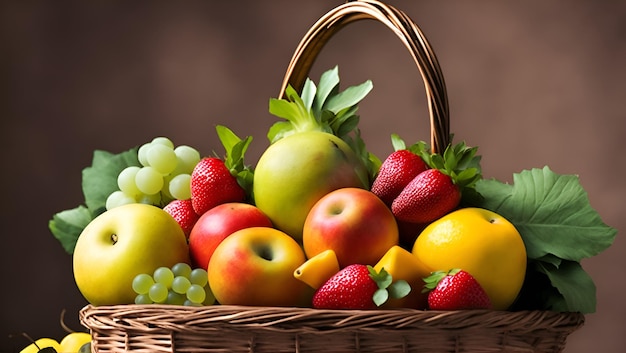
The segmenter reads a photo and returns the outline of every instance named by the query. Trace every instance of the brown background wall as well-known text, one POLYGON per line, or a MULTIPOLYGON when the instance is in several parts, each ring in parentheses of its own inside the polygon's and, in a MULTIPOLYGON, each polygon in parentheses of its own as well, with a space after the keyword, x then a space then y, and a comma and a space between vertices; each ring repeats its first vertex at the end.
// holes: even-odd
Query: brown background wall
MULTIPOLYGON (((1 154, 2 225, 0 351, 15 351, 25 343, 8 335, 24 331, 35 337, 63 335, 57 319, 63 307, 68 310, 67 324, 79 329, 75 314, 85 303, 73 283, 70 258, 46 229, 51 214, 81 204, 80 171, 90 163, 93 149, 119 152, 164 134, 176 143, 194 145, 205 154, 221 150, 213 128, 216 123, 230 125, 239 135, 256 137, 248 161, 254 163, 267 143, 264 134, 274 119, 267 111, 268 98, 276 96, 286 65, 299 39, 318 17, 342 1, 276 1, 131 2, 9 1, 0 4, 1 154)), ((474 1, 389 1, 405 11, 422 27, 434 47, 446 77, 451 108, 452 129, 458 139, 480 147, 485 176, 510 181, 513 172, 546 165, 560 173, 578 173, 591 201, 607 223, 621 230, 626 227, 623 208, 626 191, 623 181, 626 126, 624 122, 626 3, 615 1, 474 1)), ((373 79, 375 89, 361 106, 362 128, 370 149, 384 157, 391 149, 389 134, 399 132, 408 142, 428 138, 423 88, 417 72, 400 43, 388 30, 373 22, 359 22, 339 33, 323 52, 311 76, 317 80, 321 71, 338 64, 345 85, 373 79)), ((626 243, 619 234, 612 249, 582 263, 598 285, 598 312, 587 317, 586 327, 572 335, 566 352, 621 352, 625 345, 626 309, 623 299, 626 243)))

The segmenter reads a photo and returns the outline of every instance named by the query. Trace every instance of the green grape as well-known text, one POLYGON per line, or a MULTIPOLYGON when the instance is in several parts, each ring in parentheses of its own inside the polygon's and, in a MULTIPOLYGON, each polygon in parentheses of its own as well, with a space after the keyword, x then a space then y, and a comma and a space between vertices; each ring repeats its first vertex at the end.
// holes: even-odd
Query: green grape
POLYGON ((138 150, 138 159, 141 165, 144 166, 149 166, 149 164, 147 158, 147 151, 152 147, 152 143, 146 143, 142 145, 141 145, 138 150))
POLYGON ((180 167, 181 173, 191 174, 194 168, 200 160, 200 153, 195 148, 185 145, 181 145, 173 149, 178 159, 178 163, 180 167))
POLYGON ((171 291, 169 291, 165 303, 168 304, 179 305, 183 305, 186 300, 187 300, 185 295, 171 291))
POLYGON ((186 277, 180 276, 176 276, 172 282, 171 289, 175 292, 181 294, 185 294, 191 285, 191 284, 190 280, 186 277))
POLYGON ((140 274, 136 276, 133 280, 132 285, 132 289, 138 294, 144 294, 148 293, 150 288, 155 282, 152 277, 148 274, 143 273, 145 274, 140 274))
POLYGON ((153 143, 152 147, 147 150, 147 155, 146 157, 149 164, 153 168, 163 175, 166 175, 172 172, 176 167, 178 163, 177 157, 173 149, 167 146, 160 144, 155 144, 153 143))
POLYGON ((203 287, 207 284, 208 280, 208 275, 207 271, 201 268, 195 268, 197 269, 193 269, 189 277, 192 284, 195 284, 201 286, 199 287, 203 287))
POLYGON ((167 298, 168 294, 168 290, 167 286, 162 283, 156 282, 151 286, 149 291, 148 293, 149 297, 153 302, 158 303, 164 303, 167 298))
POLYGON ((141 168, 137 166, 129 166, 121 171, 117 178, 117 184, 119 189, 123 192, 128 195, 138 195, 142 192, 138 188, 135 179, 137 173, 141 168))
POLYGON ((137 202, 140 203, 152 205, 160 205, 161 200, 162 198, 160 194, 161 193, 157 193, 152 195, 140 194, 137 198, 137 202))
POLYGON ((146 167, 142 167, 137 173, 135 178, 135 182, 139 190, 143 193, 149 195, 155 194, 159 192, 162 188, 164 183, 163 177, 155 168, 148 166, 146 167))
POLYGON ((204 288, 201 286, 196 284, 192 284, 188 289, 186 293, 187 299, 192 302, 195 303, 203 303, 206 298, 206 294, 204 288))
POLYGON ((175 264, 171 269, 175 276, 181 276, 189 278, 192 270, 191 266, 189 264, 182 262, 175 264))
POLYGON ((132 197, 128 195, 123 192, 118 190, 119 191, 115 191, 108 196, 105 203, 105 209, 110 210, 116 207, 132 203, 136 203, 136 200, 132 197))
POLYGON ((168 147, 171 149, 175 148, 173 143, 169 138, 165 137, 155 137, 151 142, 151 144, 155 145, 163 145, 168 147))
POLYGON ((138 294, 135 298, 134 304, 152 304, 154 303, 152 299, 150 299, 150 297, 147 293, 145 294, 138 294))
POLYGON ((160 283, 166 286, 166 288, 171 288, 172 283, 174 279, 174 275, 171 269, 165 266, 157 268, 154 272, 153 277, 155 282, 160 283))
POLYGON ((202 303, 195 303, 187 299, 187 300, 184 301, 183 305, 186 306, 193 306, 198 307, 202 306, 202 303))
POLYGON ((169 192, 175 199, 182 200, 186 200, 191 198, 191 174, 180 174, 177 175, 169 181, 169 192))

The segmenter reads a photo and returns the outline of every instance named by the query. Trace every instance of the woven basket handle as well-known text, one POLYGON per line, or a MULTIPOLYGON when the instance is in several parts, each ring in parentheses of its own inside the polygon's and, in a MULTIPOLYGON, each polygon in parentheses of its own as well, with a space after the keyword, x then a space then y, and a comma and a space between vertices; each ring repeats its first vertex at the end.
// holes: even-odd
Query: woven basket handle
POLYGON ((352 22, 364 19, 373 19, 384 24, 397 35, 409 51, 421 74, 427 95, 431 129, 431 143, 433 152, 443 152, 450 142, 449 121, 449 112, 445 82, 437 59, 430 45, 420 29, 407 15, 395 8, 375 0, 359 0, 345 3, 333 9, 318 20, 306 34, 298 46, 289 64, 280 92, 279 97, 283 97, 288 84, 300 92, 318 54, 330 38, 343 27, 352 22))

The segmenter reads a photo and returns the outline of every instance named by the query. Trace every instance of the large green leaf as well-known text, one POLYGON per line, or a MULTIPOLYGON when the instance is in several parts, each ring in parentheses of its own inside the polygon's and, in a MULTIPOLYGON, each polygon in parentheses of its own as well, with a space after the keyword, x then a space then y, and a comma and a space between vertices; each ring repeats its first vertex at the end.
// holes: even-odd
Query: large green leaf
POLYGON ((576 261, 597 255, 611 245, 616 234, 616 230, 606 225, 595 210, 590 205, 587 194, 580 184, 577 175, 558 175, 545 166, 543 169, 526 170, 514 175, 514 185, 506 186, 495 180, 481 180, 476 187, 479 193, 485 197, 482 206, 500 214, 510 220, 516 227, 524 239, 529 259, 538 259, 550 253, 564 259, 576 261))

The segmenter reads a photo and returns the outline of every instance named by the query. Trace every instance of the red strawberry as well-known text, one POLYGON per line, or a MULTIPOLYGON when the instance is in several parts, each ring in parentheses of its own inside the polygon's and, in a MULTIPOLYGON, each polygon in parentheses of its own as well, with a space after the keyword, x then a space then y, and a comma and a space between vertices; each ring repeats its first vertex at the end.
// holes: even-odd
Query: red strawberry
POLYGON ((171 215, 178 223, 184 231, 186 237, 188 237, 199 216, 193 209, 191 200, 190 199, 186 200, 173 200, 162 209, 171 215))
POLYGON ((428 168, 420 156, 406 149, 400 149, 390 154, 383 162, 371 187, 371 191, 375 194, 389 206, 411 180, 412 180, 419 174, 428 168))
POLYGON ((218 158, 214 157, 208 157, 201 160, 194 169, 191 175, 191 199, 193 208, 198 215, 201 215, 210 209, 220 204, 228 202, 239 202, 245 200, 246 196, 246 192, 239 184, 236 177, 232 175, 225 162, 218 158))
POLYGON ((406 222, 417 223, 429 223, 443 216, 451 211, 458 206, 461 198, 461 194, 458 186, 454 184, 451 178, 437 169, 430 169, 421 173, 416 177, 407 185, 393 202, 391 208, 393 213, 398 220, 406 222))
POLYGON ((424 279, 426 283, 424 292, 430 290, 428 297, 428 305, 431 310, 453 310, 476 309, 491 309, 491 302, 488 296, 482 287, 470 273, 459 269, 454 269, 447 272, 439 271, 435 272, 430 276, 424 279))
POLYGON ((325 282, 322 286, 317 289, 313 297, 313 307, 320 309, 373 309, 383 304, 389 297, 398 298, 405 296, 410 290, 408 283, 402 280, 397 282, 392 282, 391 275, 383 269, 378 273, 372 266, 359 264, 351 264, 342 269, 325 282))
POLYGON ((460 203, 463 191, 472 187, 481 177, 479 161, 480 157, 475 155, 478 148, 469 148, 463 142, 455 145, 448 146, 442 155, 436 153, 430 154, 425 150, 417 150, 421 157, 431 169, 426 170, 415 177, 394 200, 391 206, 392 211, 398 220, 406 222, 427 224, 435 220, 455 209, 460 203))

